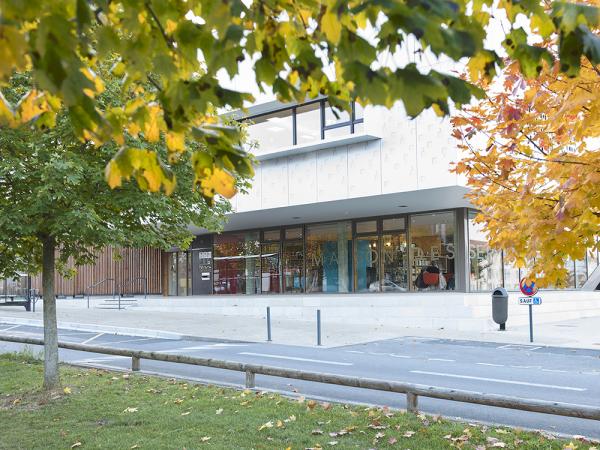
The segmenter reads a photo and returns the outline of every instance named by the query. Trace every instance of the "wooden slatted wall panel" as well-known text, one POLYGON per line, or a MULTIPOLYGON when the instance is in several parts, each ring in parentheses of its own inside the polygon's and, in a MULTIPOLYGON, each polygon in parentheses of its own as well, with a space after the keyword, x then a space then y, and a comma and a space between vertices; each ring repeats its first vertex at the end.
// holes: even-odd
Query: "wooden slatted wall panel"
MULTIPOLYGON (((92 290, 92 294, 105 295, 112 295, 114 289, 118 289, 123 284, 123 292, 140 294, 144 292, 144 281, 140 280, 133 282, 128 282, 132 279, 146 277, 148 285, 148 294, 161 294, 162 290, 161 261, 161 250, 147 247, 134 249, 106 247, 103 251, 98 253, 96 263, 92 265, 79 266, 77 273, 73 278, 66 279, 58 275, 55 279, 55 290, 57 295, 71 296, 84 294, 87 288, 92 285, 108 278, 112 278, 116 281, 106 281, 98 285, 92 290), (115 260, 116 255, 121 255, 120 259, 115 260)), ((41 290, 41 273, 32 278, 32 287, 36 288, 41 290)), ((72 261, 68 266, 73 267, 72 261)))

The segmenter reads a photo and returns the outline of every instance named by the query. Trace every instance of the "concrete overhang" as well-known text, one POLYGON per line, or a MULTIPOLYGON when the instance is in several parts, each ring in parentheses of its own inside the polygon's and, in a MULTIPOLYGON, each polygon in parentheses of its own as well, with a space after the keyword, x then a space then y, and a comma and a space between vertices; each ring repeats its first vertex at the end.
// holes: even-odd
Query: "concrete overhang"
MULTIPOLYGON (((233 213, 227 215, 228 222, 225 226, 225 231, 231 231, 292 225, 299 224, 392 215, 469 207, 473 207, 464 195, 470 191, 466 187, 458 186, 447 186, 436 188, 386 194, 282 207, 233 213)), ((196 235, 209 234, 208 230, 196 227, 190 227, 191 231, 196 235)))
POLYGON ((309 144, 303 144, 290 146, 275 150, 257 154, 255 157, 258 161, 273 159, 307 153, 320 150, 333 148, 381 139, 380 137, 368 134, 350 134, 345 136, 315 141, 309 144))

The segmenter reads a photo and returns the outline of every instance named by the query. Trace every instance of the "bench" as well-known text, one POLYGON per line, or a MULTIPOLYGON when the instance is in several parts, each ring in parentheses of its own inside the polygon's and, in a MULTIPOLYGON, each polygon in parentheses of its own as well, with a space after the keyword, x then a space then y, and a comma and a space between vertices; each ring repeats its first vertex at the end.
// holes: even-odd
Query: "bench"
POLYGON ((31 299, 27 299, 26 297, 18 295, 10 294, 0 294, 0 306, 24 306, 27 311, 31 311, 31 299), (18 300, 18 298, 22 298, 18 300))

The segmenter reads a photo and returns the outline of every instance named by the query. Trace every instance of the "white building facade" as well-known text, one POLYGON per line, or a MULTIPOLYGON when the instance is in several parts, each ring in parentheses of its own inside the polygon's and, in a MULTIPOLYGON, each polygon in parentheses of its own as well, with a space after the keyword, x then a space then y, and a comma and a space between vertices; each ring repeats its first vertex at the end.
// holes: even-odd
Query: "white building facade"
MULTIPOLYGON (((256 174, 249 192, 232 199, 234 211, 222 234, 212 234, 200 229, 194 231, 198 235, 190 251, 170 254, 169 295, 244 294, 263 295, 355 293, 374 294, 393 293, 405 295, 412 293, 438 291, 465 293, 489 292, 500 285, 512 290, 517 289, 521 271, 503 262, 502 252, 489 250, 483 231, 473 221, 475 212, 465 196, 468 191, 462 179, 450 171, 452 163, 460 160, 460 153, 452 136, 450 122, 427 111, 411 121, 400 104, 393 108, 352 106, 352 113, 334 111, 325 97, 302 104, 284 104, 273 102, 253 106, 241 120, 248 120, 249 139, 256 142, 256 174)), ((598 266, 598 252, 590 252, 585 260, 572 262, 571 289, 588 288, 593 281, 588 279, 598 266)))

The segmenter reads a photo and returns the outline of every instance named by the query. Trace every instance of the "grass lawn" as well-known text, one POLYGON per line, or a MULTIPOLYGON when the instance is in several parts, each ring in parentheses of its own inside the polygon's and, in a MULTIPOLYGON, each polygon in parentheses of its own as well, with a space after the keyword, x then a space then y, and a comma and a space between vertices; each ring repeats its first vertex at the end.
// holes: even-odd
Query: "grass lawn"
POLYGON ((425 449, 460 448, 481 450, 487 448, 550 449, 576 448, 593 449, 593 444, 574 439, 571 443, 540 434, 498 427, 484 427, 384 409, 366 408, 317 402, 306 399, 293 400, 270 393, 228 389, 142 375, 61 366, 63 389, 47 395, 40 391, 43 367, 41 362, 25 355, 0 355, 0 449, 104 448, 111 449, 201 448, 214 449, 396 448, 401 449, 425 449))

